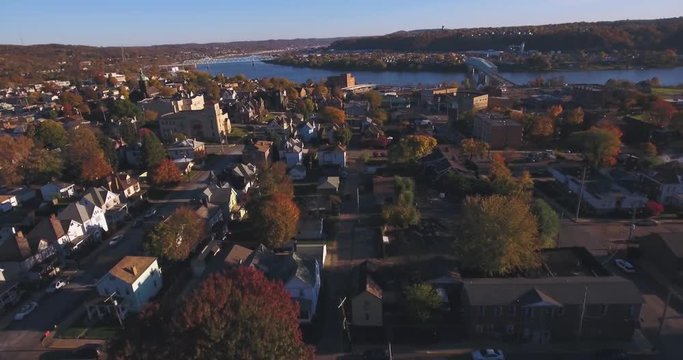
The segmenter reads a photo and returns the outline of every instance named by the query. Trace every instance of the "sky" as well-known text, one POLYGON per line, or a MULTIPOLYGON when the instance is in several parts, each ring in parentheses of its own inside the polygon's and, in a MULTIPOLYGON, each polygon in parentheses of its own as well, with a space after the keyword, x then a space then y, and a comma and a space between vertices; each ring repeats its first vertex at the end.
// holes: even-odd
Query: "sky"
POLYGON ((582 21, 603 21, 629 19, 648 19, 683 16, 683 3, 679 0, 518 0, 249 0, 113 0, 0 0, 0 44, 42 44, 51 43, 105 46, 120 46, 220 42, 251 40, 343 37, 347 36, 380 35, 397 31, 444 27, 453 28, 487 27, 558 23, 582 21))

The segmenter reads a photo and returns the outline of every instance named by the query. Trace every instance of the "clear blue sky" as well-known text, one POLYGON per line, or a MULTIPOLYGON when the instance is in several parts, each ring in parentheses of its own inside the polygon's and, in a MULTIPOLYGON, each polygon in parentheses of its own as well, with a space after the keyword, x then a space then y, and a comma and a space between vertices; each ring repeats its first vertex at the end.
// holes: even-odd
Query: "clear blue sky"
POLYGON ((145 45, 195 42, 199 43, 250 40, 376 35, 402 30, 446 27, 451 28, 559 23, 564 22, 630 19, 646 19, 683 16, 683 3, 679 0, 398 0, 247 0, 0 0, 0 44, 24 44, 55 43, 109 46, 128 45, 145 45))

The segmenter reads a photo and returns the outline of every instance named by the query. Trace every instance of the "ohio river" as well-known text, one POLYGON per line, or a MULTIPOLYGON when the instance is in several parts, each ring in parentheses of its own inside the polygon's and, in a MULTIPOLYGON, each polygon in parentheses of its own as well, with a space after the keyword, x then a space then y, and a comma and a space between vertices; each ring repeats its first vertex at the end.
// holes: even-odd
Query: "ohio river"
MULTIPOLYGON (((562 71, 554 72, 501 72, 502 76, 517 84, 523 85, 540 76, 546 79, 557 77, 563 77, 565 82, 571 84, 603 84, 610 79, 628 80, 632 82, 636 82, 658 77, 663 85, 671 86, 683 84, 683 67, 672 68, 631 70, 562 71)), ((260 61, 253 62, 246 60, 242 62, 204 64, 197 65, 199 70, 208 71, 213 75, 222 74, 226 76, 244 75, 249 78, 282 77, 298 83, 303 83, 310 79, 316 81, 344 72, 340 70, 332 70, 312 68, 295 67, 265 63, 260 61)), ((465 73, 430 72, 368 71, 349 71, 355 75, 358 83, 364 83, 401 86, 431 85, 463 81, 465 73)))

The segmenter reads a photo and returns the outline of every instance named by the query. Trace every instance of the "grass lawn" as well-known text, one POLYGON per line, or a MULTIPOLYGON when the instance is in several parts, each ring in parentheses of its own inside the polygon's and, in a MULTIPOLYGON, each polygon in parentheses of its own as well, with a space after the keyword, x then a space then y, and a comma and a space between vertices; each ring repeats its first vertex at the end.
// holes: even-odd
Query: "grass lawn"
POLYGON ((231 131, 227 136, 227 138, 228 142, 233 143, 234 143, 238 142, 249 134, 246 130, 241 128, 233 127, 231 131))
POLYGON ((88 320, 87 316, 85 314, 70 327, 58 330, 55 336, 56 338, 69 339, 110 339, 120 330, 120 326, 113 320, 92 321, 88 320))
POLYGON ((677 88, 665 88, 659 87, 661 88, 652 88, 652 93, 662 96, 668 96, 670 97, 675 96, 679 96, 683 95, 683 89, 677 88))

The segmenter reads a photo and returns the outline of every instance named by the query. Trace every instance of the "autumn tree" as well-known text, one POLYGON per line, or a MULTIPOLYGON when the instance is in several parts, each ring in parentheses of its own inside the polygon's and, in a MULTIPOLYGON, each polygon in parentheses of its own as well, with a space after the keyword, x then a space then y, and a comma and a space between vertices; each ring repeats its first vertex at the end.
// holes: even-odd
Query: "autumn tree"
POLYGON ((322 118, 329 122, 333 124, 342 125, 346 122, 346 116, 344 111, 335 107, 329 106, 325 106, 322 112, 322 118))
POLYGON ((465 199, 462 211, 459 215, 454 248, 464 268, 488 274, 509 274, 514 272, 537 267, 541 263, 537 251, 543 246, 538 235, 538 229, 537 222, 525 198, 512 195, 494 195, 489 197, 472 196, 465 199))
POLYGON ((544 248, 551 248, 557 246, 557 238, 560 228, 560 221, 559 217, 555 211, 547 202, 542 199, 536 199, 533 206, 532 211, 536 218, 538 226, 538 232, 541 243, 544 248))
POLYGON ((158 112, 151 110, 145 110, 144 113, 144 119, 147 121, 153 121, 157 120, 158 116, 158 112))
POLYGON ((566 117, 566 121, 569 125, 576 126, 582 124, 584 121, 584 111, 582 107, 577 107, 569 111, 566 117))
POLYGON ((294 188, 291 179, 287 174, 287 168, 285 162, 274 162, 269 168, 261 170, 258 174, 259 190, 260 196, 269 196, 276 193, 280 193, 287 197, 292 198, 294 197, 294 188))
POLYGON ((442 301, 436 291, 431 284, 425 283, 418 283, 407 286, 403 291, 404 299, 404 307, 405 305, 407 315, 414 321, 419 322, 426 322, 432 319, 439 311, 442 305, 442 301))
POLYGON ((68 133, 61 123, 53 120, 44 120, 36 127, 35 134, 35 140, 36 140, 46 147, 50 149, 63 148, 69 142, 69 135, 68 133))
POLYGON ((188 258, 191 252, 205 236, 205 220, 200 217, 196 212, 187 207, 180 207, 167 219, 157 224, 147 236, 146 241, 146 247, 149 252, 155 256, 174 261, 182 261, 188 258))
POLYGON ((588 164, 594 167, 611 166, 615 165, 617 161, 617 157, 620 152, 621 146, 621 131, 613 125, 609 125, 601 127, 595 126, 588 130, 576 132, 571 134, 569 141, 573 148, 577 149, 582 152, 588 164))
POLYGON ((369 91, 363 94, 362 94, 361 98, 369 102, 370 111, 374 111, 380 108, 382 104, 382 96, 378 91, 372 90, 374 91, 369 91))
POLYGON ((658 98, 650 104, 650 112, 651 116, 655 121, 658 126, 663 127, 667 127, 671 122, 673 116, 676 112, 676 108, 671 102, 658 98))
POLYGON ((406 163, 415 162, 433 151, 437 144, 437 140, 431 136, 425 135, 409 135, 404 137, 397 143, 390 147, 389 152, 389 160, 394 163, 406 163))
POLYGON ((247 208, 255 240, 274 248, 281 247, 292 239, 297 233, 300 215, 300 211, 298 207, 291 197, 281 193, 276 192, 268 196, 259 198, 250 202, 247 208))
POLYGON ((467 138, 463 140, 462 139, 461 144, 462 150, 464 155, 468 157, 470 160, 475 157, 481 157, 487 154, 489 150, 489 144, 483 141, 480 141, 473 138, 467 138))
POLYGON ((335 135, 337 141, 345 146, 349 144, 353 135, 351 129, 347 127, 344 127, 338 131, 335 135))
POLYGON ((563 108, 562 105, 558 104, 554 104, 556 105, 553 105, 548 108, 548 115, 550 118, 555 119, 559 117, 562 113, 563 112, 563 108))
POLYGON ((641 144, 641 149, 646 156, 653 157, 657 156, 657 148, 655 144, 651 142, 645 142, 641 144))
POLYGON ((126 330, 110 342, 108 354, 115 360, 130 359, 134 358, 148 360, 179 359, 197 360, 212 359, 313 359, 313 349, 304 344, 298 322, 299 308, 297 303, 292 299, 282 283, 268 280, 262 272, 252 268, 240 267, 229 271, 212 273, 206 280, 202 281, 190 296, 177 307, 162 308, 154 304, 144 311, 138 319, 128 320, 126 330))
POLYGON ((305 119, 308 120, 315 110, 315 103, 309 98, 305 98, 307 99, 299 99, 296 104, 296 108, 299 113, 303 114, 305 119))
POLYGON ((80 127, 70 132, 70 145, 67 149, 66 155, 67 167, 71 175, 86 183, 95 182, 114 172, 107 160, 94 132, 86 127, 80 127))
POLYGON ((663 211, 664 213, 664 206, 660 203, 656 201, 652 200, 651 200, 646 203, 646 204, 645 208, 650 216, 656 217, 660 215, 663 211))
POLYGON ((33 147, 33 143, 30 138, 22 137, 16 138, 9 136, 0 136, 0 186, 5 187, 9 187, 21 184, 23 180, 24 173, 22 168, 28 158, 33 147))
POLYGON ((533 121, 531 125, 531 135, 537 138, 549 138, 554 135, 555 131, 555 122, 552 117, 546 116, 538 116, 533 118, 533 121))
POLYGON ((166 150, 160 140, 152 133, 150 133, 145 135, 142 140, 142 163, 145 168, 149 171, 153 171, 167 156, 166 150))
POLYGON ((180 182, 182 178, 180 171, 173 161, 169 159, 163 159, 159 164, 152 172, 151 176, 151 180, 152 184, 158 187, 162 187, 176 184, 180 182))

